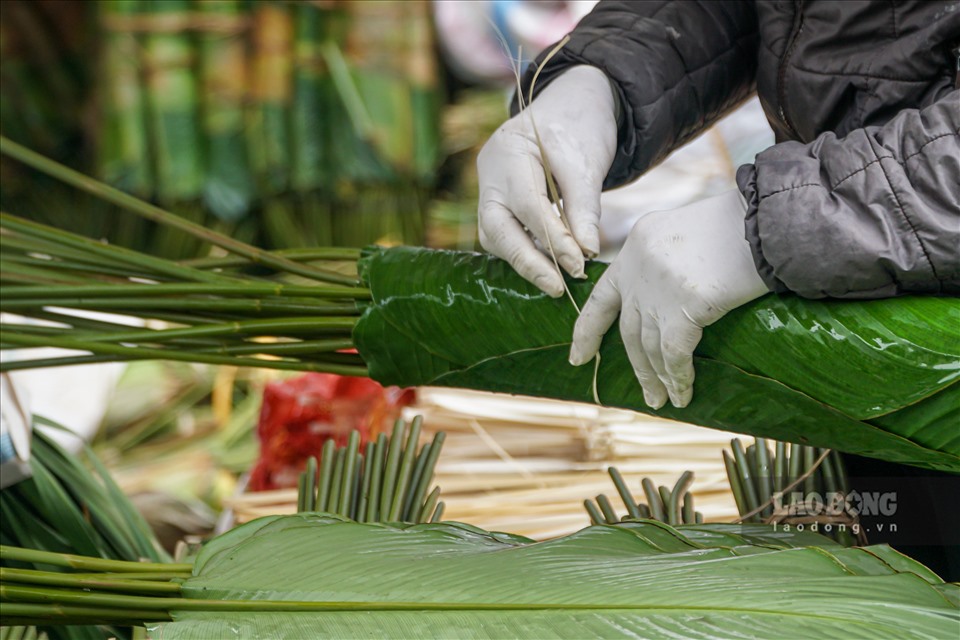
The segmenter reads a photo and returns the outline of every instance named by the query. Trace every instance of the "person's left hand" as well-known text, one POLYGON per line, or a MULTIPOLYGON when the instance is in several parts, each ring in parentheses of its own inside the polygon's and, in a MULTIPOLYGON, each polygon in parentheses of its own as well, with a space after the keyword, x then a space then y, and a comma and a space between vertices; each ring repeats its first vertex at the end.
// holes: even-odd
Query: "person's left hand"
POLYGON ((702 330, 733 309, 768 292, 756 269, 749 245, 744 236, 745 205, 738 191, 734 190, 673 210, 648 213, 635 224, 620 253, 598 282, 575 325, 570 355, 571 364, 580 365, 590 361, 598 351, 602 338, 619 314, 621 334, 634 372, 642 387, 645 402, 654 409, 662 408, 668 397, 675 407, 685 407, 692 399, 694 375, 693 353, 702 336, 702 330))

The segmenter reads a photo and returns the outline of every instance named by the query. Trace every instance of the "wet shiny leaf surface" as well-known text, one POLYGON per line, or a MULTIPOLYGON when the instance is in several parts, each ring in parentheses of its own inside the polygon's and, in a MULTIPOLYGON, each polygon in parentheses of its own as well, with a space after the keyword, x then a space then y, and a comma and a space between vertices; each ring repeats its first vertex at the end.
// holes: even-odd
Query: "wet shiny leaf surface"
MULTIPOLYGON (((695 356, 697 376, 693 403, 681 411, 668 406, 656 412, 646 407, 615 326, 604 340, 597 382, 600 403, 716 428, 840 450, 931 468, 960 471, 960 320, 960 299, 916 297, 874 301, 818 301, 771 294, 733 311, 707 330, 695 356)), ((374 378, 384 384, 449 386, 593 402, 593 364, 573 368, 566 362, 576 311, 568 299, 552 299, 521 279, 505 262, 483 255, 409 248, 375 250, 361 261, 361 272, 375 299, 354 331, 354 339, 374 378)), ((581 305, 607 265, 590 263, 587 281, 568 280, 573 296, 581 305)))
POLYGON ((948 637, 958 624, 958 609, 949 600, 950 589, 923 567, 883 546, 849 550, 810 533, 788 534, 763 525, 705 525, 673 527, 650 521, 590 527, 562 538, 541 542, 487 532, 459 523, 408 525, 356 524, 318 513, 251 522, 210 543, 198 556, 193 577, 184 582, 184 595, 189 598, 285 601, 290 611, 249 613, 173 612, 174 622, 155 626, 152 637, 172 639, 351 637, 400 638, 421 637, 479 638, 692 637, 816 637, 828 630, 831 637, 948 637))

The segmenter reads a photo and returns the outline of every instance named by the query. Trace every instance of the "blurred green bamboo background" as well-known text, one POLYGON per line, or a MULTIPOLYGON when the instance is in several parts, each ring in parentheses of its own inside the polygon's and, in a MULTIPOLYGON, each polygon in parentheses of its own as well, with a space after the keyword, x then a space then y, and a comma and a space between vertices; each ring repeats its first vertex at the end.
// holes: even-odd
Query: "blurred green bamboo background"
MULTIPOLYGON (((0 76, 4 134, 198 222, 268 247, 424 243, 428 204, 442 157, 440 148, 442 91, 427 0, 268 2, 245 0, 106 0, 88 3, 12 0, 3 3, 0 76)), ((172 258, 194 257, 204 249, 197 241, 142 221, 131 222, 112 209, 38 181, 35 175, 15 175, 23 169, 4 165, 3 208, 25 216, 44 211, 42 222, 172 258)))

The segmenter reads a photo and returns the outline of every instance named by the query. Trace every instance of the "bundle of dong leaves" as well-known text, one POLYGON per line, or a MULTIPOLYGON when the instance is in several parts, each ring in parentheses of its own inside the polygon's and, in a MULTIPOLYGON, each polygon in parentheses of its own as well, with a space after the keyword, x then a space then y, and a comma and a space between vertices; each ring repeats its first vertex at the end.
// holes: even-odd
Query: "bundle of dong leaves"
MULTIPOLYGON (((768 295, 737 309, 707 329, 695 355, 696 378, 694 398, 687 408, 652 411, 645 405, 616 328, 605 337, 599 366, 572 367, 566 361, 577 312, 568 299, 551 299, 518 276, 505 262, 483 255, 403 247, 369 249, 354 267, 360 280, 309 260, 354 260, 358 254, 342 249, 269 253, 198 227, 3 140, 0 151, 138 214, 185 231, 234 255, 223 258, 172 262, 97 243, 6 214, 0 218, 4 248, 0 310, 41 319, 55 319, 81 333, 4 323, 0 345, 6 349, 27 346, 71 347, 94 355, 41 361, 43 365, 141 358, 165 358, 366 375, 386 384, 449 386, 599 403, 757 436, 854 453, 928 468, 960 472, 960 299, 932 296, 869 301, 808 300, 788 295, 768 295), (131 331, 105 322, 77 321, 53 309, 110 311, 166 321, 172 329, 131 331), (250 274, 250 265, 268 266, 281 276, 296 276, 295 286, 250 274)), ((581 306, 607 265, 588 264, 586 280, 568 281, 572 296, 581 306)), ((29 367, 31 363, 6 361, 0 368, 29 367)))
MULTIPOLYGON (((595 386, 601 403, 751 435, 824 447, 931 468, 960 471, 960 299, 916 297, 874 301, 812 301, 793 296, 768 295, 733 311, 706 330, 695 355, 696 378, 694 399, 687 408, 652 411, 646 406, 616 328, 604 338, 595 386)), ((373 299, 354 331, 354 340, 373 377, 386 384, 453 386, 589 402, 593 402, 594 366, 573 367, 566 363, 576 311, 567 299, 552 299, 522 280, 505 262, 485 256, 407 248, 378 249, 360 261, 361 275, 373 299)), ((607 265, 591 263, 584 281, 567 281, 574 299, 582 305, 607 265)))
MULTIPOLYGON (((179 589, 144 588, 112 571, 112 592, 98 590, 96 574, 85 574, 75 586, 60 572, 58 586, 49 586, 41 572, 5 570, 2 591, 5 617, 14 622, 31 622, 54 601, 63 619, 84 617, 147 622, 153 637, 171 640, 234 638, 420 638, 755 637, 880 637, 919 638, 952 637, 960 623, 960 587, 945 583, 922 566, 885 546, 846 549, 816 534, 775 532, 766 525, 689 525, 673 527, 651 520, 592 526, 563 538, 540 542, 451 522, 424 524, 360 524, 317 512, 290 516, 271 516, 247 523, 209 542, 194 560, 189 578, 172 581, 179 589)), ((137 563, 126 563, 125 571, 137 571, 137 563)))

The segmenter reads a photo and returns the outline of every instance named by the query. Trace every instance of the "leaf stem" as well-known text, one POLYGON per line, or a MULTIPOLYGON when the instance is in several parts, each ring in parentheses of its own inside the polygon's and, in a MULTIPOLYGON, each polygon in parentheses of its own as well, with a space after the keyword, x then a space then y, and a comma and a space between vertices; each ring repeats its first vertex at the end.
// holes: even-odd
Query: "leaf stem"
MULTIPOLYGON (((273 255, 299 262, 315 261, 337 261, 354 262, 360 258, 362 251, 358 249, 346 247, 319 247, 317 248, 299 248, 275 250, 271 252, 273 255)), ((250 261, 242 256, 234 255, 206 257, 180 261, 181 266, 189 266, 194 268, 207 269, 240 267, 249 265, 250 261)))
POLYGON ((42 564, 89 571, 124 572, 144 573, 148 572, 183 573, 187 574, 191 573, 193 568, 192 564, 137 562, 98 558, 69 554, 14 547, 6 545, 0 545, 0 560, 42 564))
POLYGON ((10 602, 3 602, 4 625, 42 625, 59 624, 63 625, 76 624, 90 625, 95 624, 112 624, 138 626, 146 622, 171 621, 169 613, 162 611, 125 609, 119 611, 113 608, 78 606, 55 604, 45 604, 10 602))
MULTIPOLYGON (((53 347, 119 356, 132 359, 161 359, 243 367, 266 368, 285 370, 326 372, 349 376, 366 377, 368 373, 367 368, 362 366, 261 358, 249 358, 193 352, 182 352, 176 350, 126 346, 108 343, 47 336, 35 336, 0 332, 0 343, 16 344, 20 346, 53 347)), ((0 362, 0 371, 20 369, 29 367, 30 360, 0 362)))
POLYGON ((637 502, 627 486, 619 470, 612 466, 607 470, 621 498, 624 503, 630 517, 640 519, 641 515, 637 506, 637 502))
POLYGON ((370 300, 370 291, 366 288, 330 286, 301 286, 280 284, 243 282, 232 284, 181 283, 157 284, 102 284, 96 285, 30 286, 0 287, 0 298, 4 301, 37 298, 47 299, 107 298, 198 295, 213 296, 233 296, 248 297, 259 296, 370 300))
POLYGON ((212 312, 227 312, 239 314, 266 315, 274 314, 287 315, 293 314, 304 315, 359 315, 360 311, 354 302, 339 303, 335 302, 319 302, 307 299, 226 298, 149 298, 44 298, 4 300, 0 303, 0 310, 16 313, 21 310, 57 306, 74 309, 111 311, 118 312, 149 309, 167 310, 172 309, 192 310, 212 312))
POLYGON ((189 221, 47 158, 0 135, 0 152, 59 180, 155 222, 183 231, 194 237, 246 258, 255 263, 271 267, 275 269, 317 280, 342 284, 356 284, 356 279, 295 262, 272 254, 189 221))
POLYGON ((141 267, 153 272, 192 282, 235 282, 235 279, 215 273, 181 266, 175 263, 114 245, 110 245, 38 223, 0 212, 0 226, 32 236, 48 240, 55 243, 59 242, 70 248, 79 249, 93 255, 121 260, 126 264, 141 267))
POLYGON ((145 595, 178 595, 182 592, 180 584, 168 581, 158 582, 147 580, 135 580, 97 577, 95 573, 78 575, 61 572, 53 572, 0 567, 0 581, 19 584, 64 587, 102 591, 117 591, 125 593, 135 593, 145 595))

